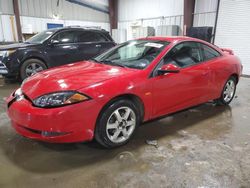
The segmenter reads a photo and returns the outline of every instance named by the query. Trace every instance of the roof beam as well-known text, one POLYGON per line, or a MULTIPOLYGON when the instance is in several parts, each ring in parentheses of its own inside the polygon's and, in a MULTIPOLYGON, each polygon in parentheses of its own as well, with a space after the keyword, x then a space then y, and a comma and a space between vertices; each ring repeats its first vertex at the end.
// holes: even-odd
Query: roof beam
POLYGON ((184 35, 186 35, 186 33, 189 28, 193 26, 193 21, 195 4, 195 0, 184 0, 184 35))
POLYGON ((113 29, 117 29, 118 27, 118 0, 109 0, 109 11, 110 27, 111 32, 112 30, 113 29))
POLYGON ((17 31, 18 41, 22 41, 22 34, 21 27, 20 18, 19 7, 18 0, 13 0, 13 6, 16 23, 16 25, 17 31))

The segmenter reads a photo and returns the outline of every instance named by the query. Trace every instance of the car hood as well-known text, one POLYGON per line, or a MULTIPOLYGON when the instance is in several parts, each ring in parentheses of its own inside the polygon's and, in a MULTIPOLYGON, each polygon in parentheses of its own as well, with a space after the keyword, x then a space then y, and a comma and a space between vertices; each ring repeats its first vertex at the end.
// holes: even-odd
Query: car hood
POLYGON ((15 44, 1 45, 0 46, 0 51, 7 50, 14 50, 20 48, 24 48, 32 46, 36 46, 40 44, 36 44, 24 43, 13 43, 15 44))
POLYGON ((106 80, 111 79, 125 75, 129 75, 141 70, 112 66, 103 64, 95 63, 91 61, 84 61, 78 63, 70 64, 45 71, 36 74, 24 81, 22 85, 22 90, 29 98, 33 99, 40 96, 45 94, 59 91, 72 90, 77 90, 81 88, 87 87, 106 80))

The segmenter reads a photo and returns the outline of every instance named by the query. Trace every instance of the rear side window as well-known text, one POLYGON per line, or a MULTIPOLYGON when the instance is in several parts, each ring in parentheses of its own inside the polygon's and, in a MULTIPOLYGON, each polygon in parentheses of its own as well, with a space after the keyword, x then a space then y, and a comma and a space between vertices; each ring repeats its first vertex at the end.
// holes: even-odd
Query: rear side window
POLYGON ((208 46, 204 44, 201 44, 204 56, 204 61, 207 61, 214 58, 221 56, 221 54, 215 50, 208 46))
POLYGON ((201 48, 200 47, 198 43, 194 42, 183 42, 183 43, 176 45, 164 58, 164 64, 168 64, 170 63, 180 67, 187 67, 193 65, 194 65, 203 61, 201 48))
POLYGON ((105 37, 98 33, 94 32, 82 31, 84 32, 80 32, 78 36, 78 42, 104 42, 108 40, 105 37))

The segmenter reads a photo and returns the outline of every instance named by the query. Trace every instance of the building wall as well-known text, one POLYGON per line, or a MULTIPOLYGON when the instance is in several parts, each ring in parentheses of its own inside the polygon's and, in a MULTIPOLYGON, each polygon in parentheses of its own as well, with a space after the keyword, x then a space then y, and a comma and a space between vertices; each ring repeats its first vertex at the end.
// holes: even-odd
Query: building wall
MULTIPOLYGON (((91 21, 75 20, 57 20, 50 18, 41 18, 25 16, 21 16, 21 25, 24 26, 29 27, 29 25, 32 25, 32 31, 33 33, 37 33, 39 32, 47 29, 47 23, 51 23, 62 24, 65 26, 77 26, 95 26, 100 27, 108 31, 110 30, 110 24, 107 22, 95 22, 91 21)), ((25 29, 26 28, 22 28, 24 32, 25 29)))
MULTIPOLYGON (((23 32, 28 30, 26 29, 32 30, 32 33, 37 33, 47 29, 47 23, 59 23, 65 26, 75 25, 84 26, 98 26, 108 31, 110 30, 109 15, 105 13, 86 7, 77 4, 71 3, 65 0, 59 0, 59 6, 57 6, 57 0, 19 0, 20 17, 21 21, 21 25, 23 32), (53 18, 53 14, 59 16, 58 19, 53 18)), ((11 24, 11 18, 14 14, 12 0, 0 0, 0 41, 14 41, 16 37, 16 28, 12 29, 11 24)))
POLYGON ((53 18, 53 14, 55 14, 59 15, 59 19, 66 20, 81 20, 85 21, 104 22, 109 22, 109 18, 108 14, 82 6, 69 2, 65 0, 59 0, 59 6, 57 6, 57 0, 19 0, 20 14, 22 16, 36 17, 43 18, 53 18))
POLYGON ((200 26, 210 26, 214 27, 216 15, 217 6, 218 0, 196 0, 195 3, 194 17, 193 26, 197 27, 200 26))
POLYGON ((0 0, 0 12, 1 16, 3 14, 14 14, 13 9, 13 7, 12 0, 0 0))
POLYGON ((127 40, 133 39, 132 28, 133 26, 138 25, 144 27, 148 26, 156 28, 157 26, 164 25, 179 25, 182 30, 183 24, 183 16, 184 0, 153 0, 155 1, 149 0, 118 0, 118 30, 126 30, 126 35, 127 40))
POLYGON ((0 15, 0 41, 15 41, 15 38, 17 41, 17 35, 16 31, 18 30, 16 30, 15 17, 12 15, 0 15), (13 19, 13 23, 12 25, 11 22, 11 16, 13 19), (13 24, 13 28, 12 27, 13 24))
POLYGON ((217 27, 215 40, 215 44, 219 46, 219 47, 232 49, 234 52, 240 59, 243 66, 243 74, 250 75, 250 55, 249 51, 250 47, 250 39, 249 35, 250 27, 250 0, 241 0, 237 1, 233 0, 220 0, 220 7, 219 11, 217 27))
POLYGON ((131 0, 119 0, 118 3, 118 20, 121 21, 128 21, 145 18, 149 18, 165 16, 182 15, 183 13, 183 0, 131 0))

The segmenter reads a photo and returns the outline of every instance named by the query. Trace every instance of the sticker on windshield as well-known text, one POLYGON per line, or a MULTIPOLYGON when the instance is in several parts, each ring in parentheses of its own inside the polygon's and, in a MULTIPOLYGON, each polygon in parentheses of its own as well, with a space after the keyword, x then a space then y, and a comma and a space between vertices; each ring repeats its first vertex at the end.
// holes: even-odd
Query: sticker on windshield
POLYGON ((157 48, 161 48, 163 45, 164 44, 152 43, 148 42, 150 43, 146 43, 145 46, 157 48))

